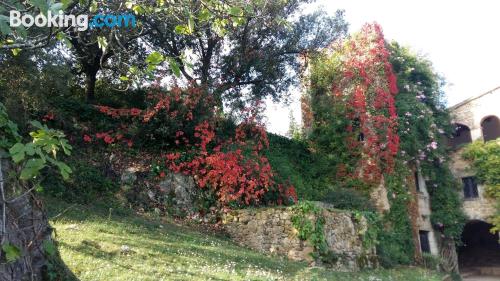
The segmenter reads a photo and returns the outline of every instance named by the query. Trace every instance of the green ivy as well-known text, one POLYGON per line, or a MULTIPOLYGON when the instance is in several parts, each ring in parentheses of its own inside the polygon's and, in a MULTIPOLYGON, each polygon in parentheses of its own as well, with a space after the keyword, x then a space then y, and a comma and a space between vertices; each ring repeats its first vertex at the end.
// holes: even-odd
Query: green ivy
POLYGON ((335 262, 337 259, 336 255, 329 250, 327 244, 324 232, 325 217, 323 216, 322 209, 312 202, 308 201, 303 201, 291 207, 294 214, 291 219, 293 225, 298 232, 299 239, 310 242, 314 248, 314 253, 312 254, 314 258, 319 258, 325 262, 335 262))
POLYGON ((411 199, 411 194, 409 194, 405 179, 409 172, 407 166, 399 159, 395 167, 395 173, 391 175, 385 175, 385 182, 388 194, 388 198, 391 206, 390 210, 382 217, 382 224, 384 227, 381 231, 379 236, 378 252, 381 264, 386 267, 392 267, 399 264, 407 265, 412 263, 414 255, 414 245, 412 229, 408 206, 411 199))
MULTIPOLYGON (((313 258, 318 259, 325 263, 330 264, 336 263, 342 255, 334 252, 329 249, 326 240, 324 229, 325 222, 326 220, 323 214, 323 209, 311 201, 302 201, 292 207, 292 210, 294 214, 291 219, 293 225, 298 232, 299 239, 310 242, 315 250, 312 254, 313 258)), ((353 219, 359 222, 363 217, 366 218, 368 226, 366 230, 361 233, 358 233, 361 237, 364 249, 368 250, 373 248, 378 242, 377 238, 379 231, 378 225, 380 221, 378 214, 371 212, 353 212, 353 219)))
MULTIPOLYGON (((397 76, 399 92, 395 97, 398 117, 398 134, 400 138, 400 153, 398 157, 401 162, 400 166, 406 167, 410 164, 419 168, 422 175, 429 180, 428 190, 430 195, 431 209, 431 221, 434 226, 443 226, 438 228, 445 236, 459 240, 465 220, 456 188, 455 180, 450 171, 448 155, 449 151, 446 136, 450 136, 453 130, 450 120, 450 115, 443 100, 444 93, 442 89, 444 82, 442 78, 434 72, 432 65, 428 60, 411 52, 408 48, 402 47, 393 42, 389 45, 391 54, 391 63, 397 76)), ((404 197, 405 190, 401 190, 400 194, 404 197)), ((403 204, 396 200, 395 205, 403 204)), ((402 214, 403 205, 399 210, 402 214)), ((405 174, 409 172, 408 167, 405 174)))

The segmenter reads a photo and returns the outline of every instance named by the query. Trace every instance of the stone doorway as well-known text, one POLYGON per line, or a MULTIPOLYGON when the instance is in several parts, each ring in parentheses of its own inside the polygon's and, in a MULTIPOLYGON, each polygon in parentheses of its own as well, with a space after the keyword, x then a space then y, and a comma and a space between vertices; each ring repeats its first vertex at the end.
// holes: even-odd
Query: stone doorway
POLYGON ((476 270, 479 268, 493 267, 500 268, 500 250, 499 237, 498 233, 494 234, 490 232, 492 225, 483 221, 478 220, 474 220, 467 223, 462 233, 462 241, 463 245, 458 249, 459 266, 462 272, 470 270, 476 270))

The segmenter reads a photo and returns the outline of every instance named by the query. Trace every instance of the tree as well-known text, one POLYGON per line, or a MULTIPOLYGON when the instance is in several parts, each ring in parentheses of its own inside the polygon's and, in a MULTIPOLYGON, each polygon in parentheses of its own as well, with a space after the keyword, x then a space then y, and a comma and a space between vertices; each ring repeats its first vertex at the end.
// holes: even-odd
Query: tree
POLYGON ((24 143, 22 137, 18 134, 16 124, 11 121, 6 113, 4 105, 0 103, 0 193, 2 201, 0 205, 1 218, 0 223, 0 234, 2 254, 2 263, 0 267, 0 280, 42 280, 44 272, 57 255, 57 250, 52 239, 52 230, 49 225, 41 203, 34 195, 34 191, 41 188, 40 174, 43 169, 56 168, 63 178, 67 179, 71 173, 71 169, 57 158, 57 152, 67 155, 72 151, 62 132, 50 129, 38 122, 31 122, 34 129, 31 133, 32 141, 24 143))
POLYGON ((341 37, 346 33, 347 25, 343 18, 343 12, 339 11, 333 18, 322 12, 306 15, 300 15, 301 5, 310 2, 301 0, 288 0, 286 1, 252 1, 246 5, 244 1, 233 1, 226 5, 220 3, 205 5, 197 1, 183 1, 184 13, 159 13, 144 18, 144 23, 152 32, 145 38, 163 55, 171 57, 178 66, 178 72, 186 81, 195 82, 201 86, 208 88, 221 109, 224 101, 234 107, 241 107, 250 100, 259 100, 269 96, 276 100, 285 97, 290 86, 298 83, 297 74, 300 67, 299 54, 325 47, 328 42, 341 37), (187 21, 189 25, 182 25, 187 21))

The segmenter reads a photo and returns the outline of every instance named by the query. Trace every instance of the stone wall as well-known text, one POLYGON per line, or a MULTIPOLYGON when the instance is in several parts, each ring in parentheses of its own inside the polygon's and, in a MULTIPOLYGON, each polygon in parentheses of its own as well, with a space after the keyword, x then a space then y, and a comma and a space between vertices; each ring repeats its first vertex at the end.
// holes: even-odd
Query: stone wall
MULTIPOLYGON (((454 122, 468 126, 471 131, 471 137, 473 141, 483 139, 481 124, 485 117, 492 116, 500 117, 500 87, 476 97, 471 98, 451 107, 450 111, 454 122)), ((495 212, 495 201, 485 196, 484 191, 484 186, 478 185, 479 198, 463 199, 463 210, 470 220, 480 220, 487 221, 495 212)), ((470 163, 462 159, 461 155, 462 149, 458 149, 450 155, 451 159, 451 171, 461 185, 461 178, 474 175, 474 173, 470 168, 470 163)), ((458 186, 459 194, 463 198, 462 186, 458 186)))
MULTIPOLYGON (((296 261, 305 261, 312 265, 322 265, 320 261, 313 258, 314 247, 307 241, 303 241, 298 238, 298 230, 294 228, 291 218, 295 215, 291 207, 277 207, 271 208, 248 209, 232 211, 224 216, 223 221, 225 230, 234 241, 239 244, 264 253, 269 253, 283 256, 296 261)), ((328 248, 339 259, 332 264, 323 264, 343 271, 354 271, 364 268, 377 267, 377 261, 375 249, 364 249, 363 244, 363 234, 367 231, 368 225, 364 217, 355 219, 353 213, 322 207, 322 215, 325 219, 324 232, 328 248)), ((309 218, 314 220, 314 214, 309 218)))

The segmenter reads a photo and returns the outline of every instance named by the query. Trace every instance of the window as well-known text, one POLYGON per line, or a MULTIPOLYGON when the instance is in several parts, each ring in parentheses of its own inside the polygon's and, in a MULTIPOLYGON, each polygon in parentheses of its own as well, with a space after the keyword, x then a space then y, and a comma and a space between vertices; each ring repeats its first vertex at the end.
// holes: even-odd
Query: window
POLYGON ((451 140, 451 144, 454 149, 455 149, 464 144, 471 143, 472 141, 471 133, 470 128, 462 124, 455 124, 455 131, 451 140))
POLYGON ((430 253, 430 248, 429 237, 429 232, 427 231, 421 231, 423 230, 419 231, 420 244, 421 250, 424 253, 430 253))
POLYGON ((475 177, 464 177, 463 179, 462 177, 464 196, 464 198, 470 199, 471 198, 477 198, 478 196, 478 192, 477 185, 475 177))
POLYGON ((429 180, 425 180, 425 186, 427 190, 427 191, 432 192, 437 188, 437 184, 433 181, 429 180))
POLYGON ((414 173, 414 177, 416 189, 416 191, 420 191, 420 186, 419 182, 418 171, 415 171, 414 173))
POLYGON ((363 133, 359 133, 358 137, 358 141, 363 142, 364 140, 364 134, 363 133))
POLYGON ((500 137, 500 123, 499 119, 495 116, 487 116, 481 123, 481 127, 484 141, 486 142, 487 141, 494 140, 500 137))

